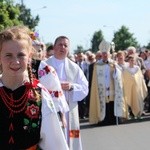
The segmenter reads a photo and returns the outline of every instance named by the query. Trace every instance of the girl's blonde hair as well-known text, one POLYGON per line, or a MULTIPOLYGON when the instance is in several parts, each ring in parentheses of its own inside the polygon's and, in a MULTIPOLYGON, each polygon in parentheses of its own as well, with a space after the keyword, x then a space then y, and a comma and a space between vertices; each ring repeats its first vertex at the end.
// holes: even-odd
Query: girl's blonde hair
POLYGON ((32 39, 30 37, 29 32, 30 34, 30 29, 28 27, 24 26, 12 26, 14 27, 7 28, 1 32, 0 33, 0 52, 2 47, 2 46, 4 42, 6 42, 10 40, 15 40, 13 41, 18 40, 26 40, 28 44, 25 46, 29 47, 27 48, 32 51, 33 50, 32 43, 32 39))
MULTIPOLYGON (((24 26, 15 26, 8 28, 4 30, 1 32, 0 33, 0 53, 4 42, 10 41, 11 40, 15 41, 19 40, 23 40, 27 41, 27 44, 25 45, 27 49, 29 52, 29 53, 31 52, 32 54, 34 49, 32 45, 32 40, 30 36, 30 33, 31 31, 28 27, 24 26)), ((31 64, 28 64, 28 65, 27 69, 30 82, 31 83, 33 83, 33 78, 31 64)), ((36 92, 34 88, 32 88, 33 93, 34 93, 36 98, 40 97, 39 96, 36 92)), ((2 72, 2 70, 0 70, 1 74, 2 72)))

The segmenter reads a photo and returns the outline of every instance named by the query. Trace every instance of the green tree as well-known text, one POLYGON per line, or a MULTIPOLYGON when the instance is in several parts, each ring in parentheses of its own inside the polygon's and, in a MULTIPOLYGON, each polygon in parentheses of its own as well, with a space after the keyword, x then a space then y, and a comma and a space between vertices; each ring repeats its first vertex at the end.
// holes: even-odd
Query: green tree
POLYGON ((115 31, 113 41, 115 44, 115 51, 121 50, 125 50, 126 48, 130 46, 139 47, 139 45, 136 39, 137 38, 132 37, 134 36, 134 34, 129 32, 129 29, 125 26, 121 26, 121 27, 116 33, 115 31))
POLYGON ((150 42, 149 42, 146 47, 148 49, 150 49, 150 42))
POLYGON ((91 41, 92 47, 91 51, 93 52, 97 52, 98 51, 98 47, 100 43, 104 38, 103 34, 101 30, 97 31, 93 34, 93 37, 91 41))
POLYGON ((38 24, 40 20, 39 15, 38 15, 34 17, 32 16, 31 11, 30 9, 26 8, 27 7, 23 4, 17 4, 16 6, 19 8, 20 12, 18 19, 23 22, 24 25, 28 26, 31 30, 35 31, 35 28, 38 24))
POLYGON ((20 24, 20 20, 19 22, 18 18, 20 12, 19 9, 15 6, 14 5, 12 0, 1 0, 0 3, 0 31, 10 26, 18 25, 20 24))
POLYGON ((75 52, 76 54, 80 52, 84 52, 83 46, 79 45, 78 45, 76 50, 74 50, 74 54, 75 52))
POLYGON ((11 26, 20 25, 22 24, 27 26, 32 30, 34 31, 36 26, 37 26, 40 20, 39 16, 33 17, 31 14, 31 10, 26 8, 26 6, 22 4, 14 4, 14 1, 12 0, 0 0, 0 31, 6 28, 11 26))

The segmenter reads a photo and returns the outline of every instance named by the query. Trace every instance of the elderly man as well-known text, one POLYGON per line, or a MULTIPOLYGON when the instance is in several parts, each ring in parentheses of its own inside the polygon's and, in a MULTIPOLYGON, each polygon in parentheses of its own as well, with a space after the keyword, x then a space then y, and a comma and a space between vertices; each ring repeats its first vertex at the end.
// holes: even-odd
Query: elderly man
POLYGON ((99 46, 99 48, 102 53, 102 58, 101 60, 94 64, 93 76, 91 90, 90 107, 89 120, 90 124, 94 124, 105 125, 112 125, 116 124, 116 117, 126 117, 127 114, 126 109, 127 108, 125 102, 123 95, 121 71, 122 70, 118 69, 117 65, 114 60, 110 59, 110 45, 107 41, 102 41, 99 46))

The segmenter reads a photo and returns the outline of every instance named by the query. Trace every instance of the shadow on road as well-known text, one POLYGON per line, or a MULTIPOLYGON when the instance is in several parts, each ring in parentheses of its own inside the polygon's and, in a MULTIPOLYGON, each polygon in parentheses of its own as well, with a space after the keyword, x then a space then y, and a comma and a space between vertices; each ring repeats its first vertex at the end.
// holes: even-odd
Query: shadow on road
MULTIPOLYGON (((89 124, 89 122, 88 118, 84 119, 80 119, 80 127, 81 131, 83 129, 91 128, 102 127, 107 127, 105 126, 104 126, 99 123, 100 124, 95 124, 93 125, 89 124)), ((122 122, 118 122, 120 123, 117 125, 129 124, 134 123, 138 123, 146 121, 150 121, 150 115, 145 115, 143 116, 139 119, 134 119, 126 120, 122 122)))

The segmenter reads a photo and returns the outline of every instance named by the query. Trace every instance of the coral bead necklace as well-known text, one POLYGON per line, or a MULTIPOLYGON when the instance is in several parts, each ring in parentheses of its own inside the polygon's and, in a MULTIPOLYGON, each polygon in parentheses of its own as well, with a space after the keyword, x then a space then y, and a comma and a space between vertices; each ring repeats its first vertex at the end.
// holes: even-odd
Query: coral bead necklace
POLYGON ((16 114, 21 112, 25 109, 27 101, 28 101, 28 97, 30 89, 26 86, 26 88, 24 94, 20 97, 22 98, 17 99, 13 99, 13 96, 12 95, 8 95, 5 91, 3 87, 0 88, 0 94, 3 101, 5 105, 9 110, 10 112, 16 114))

